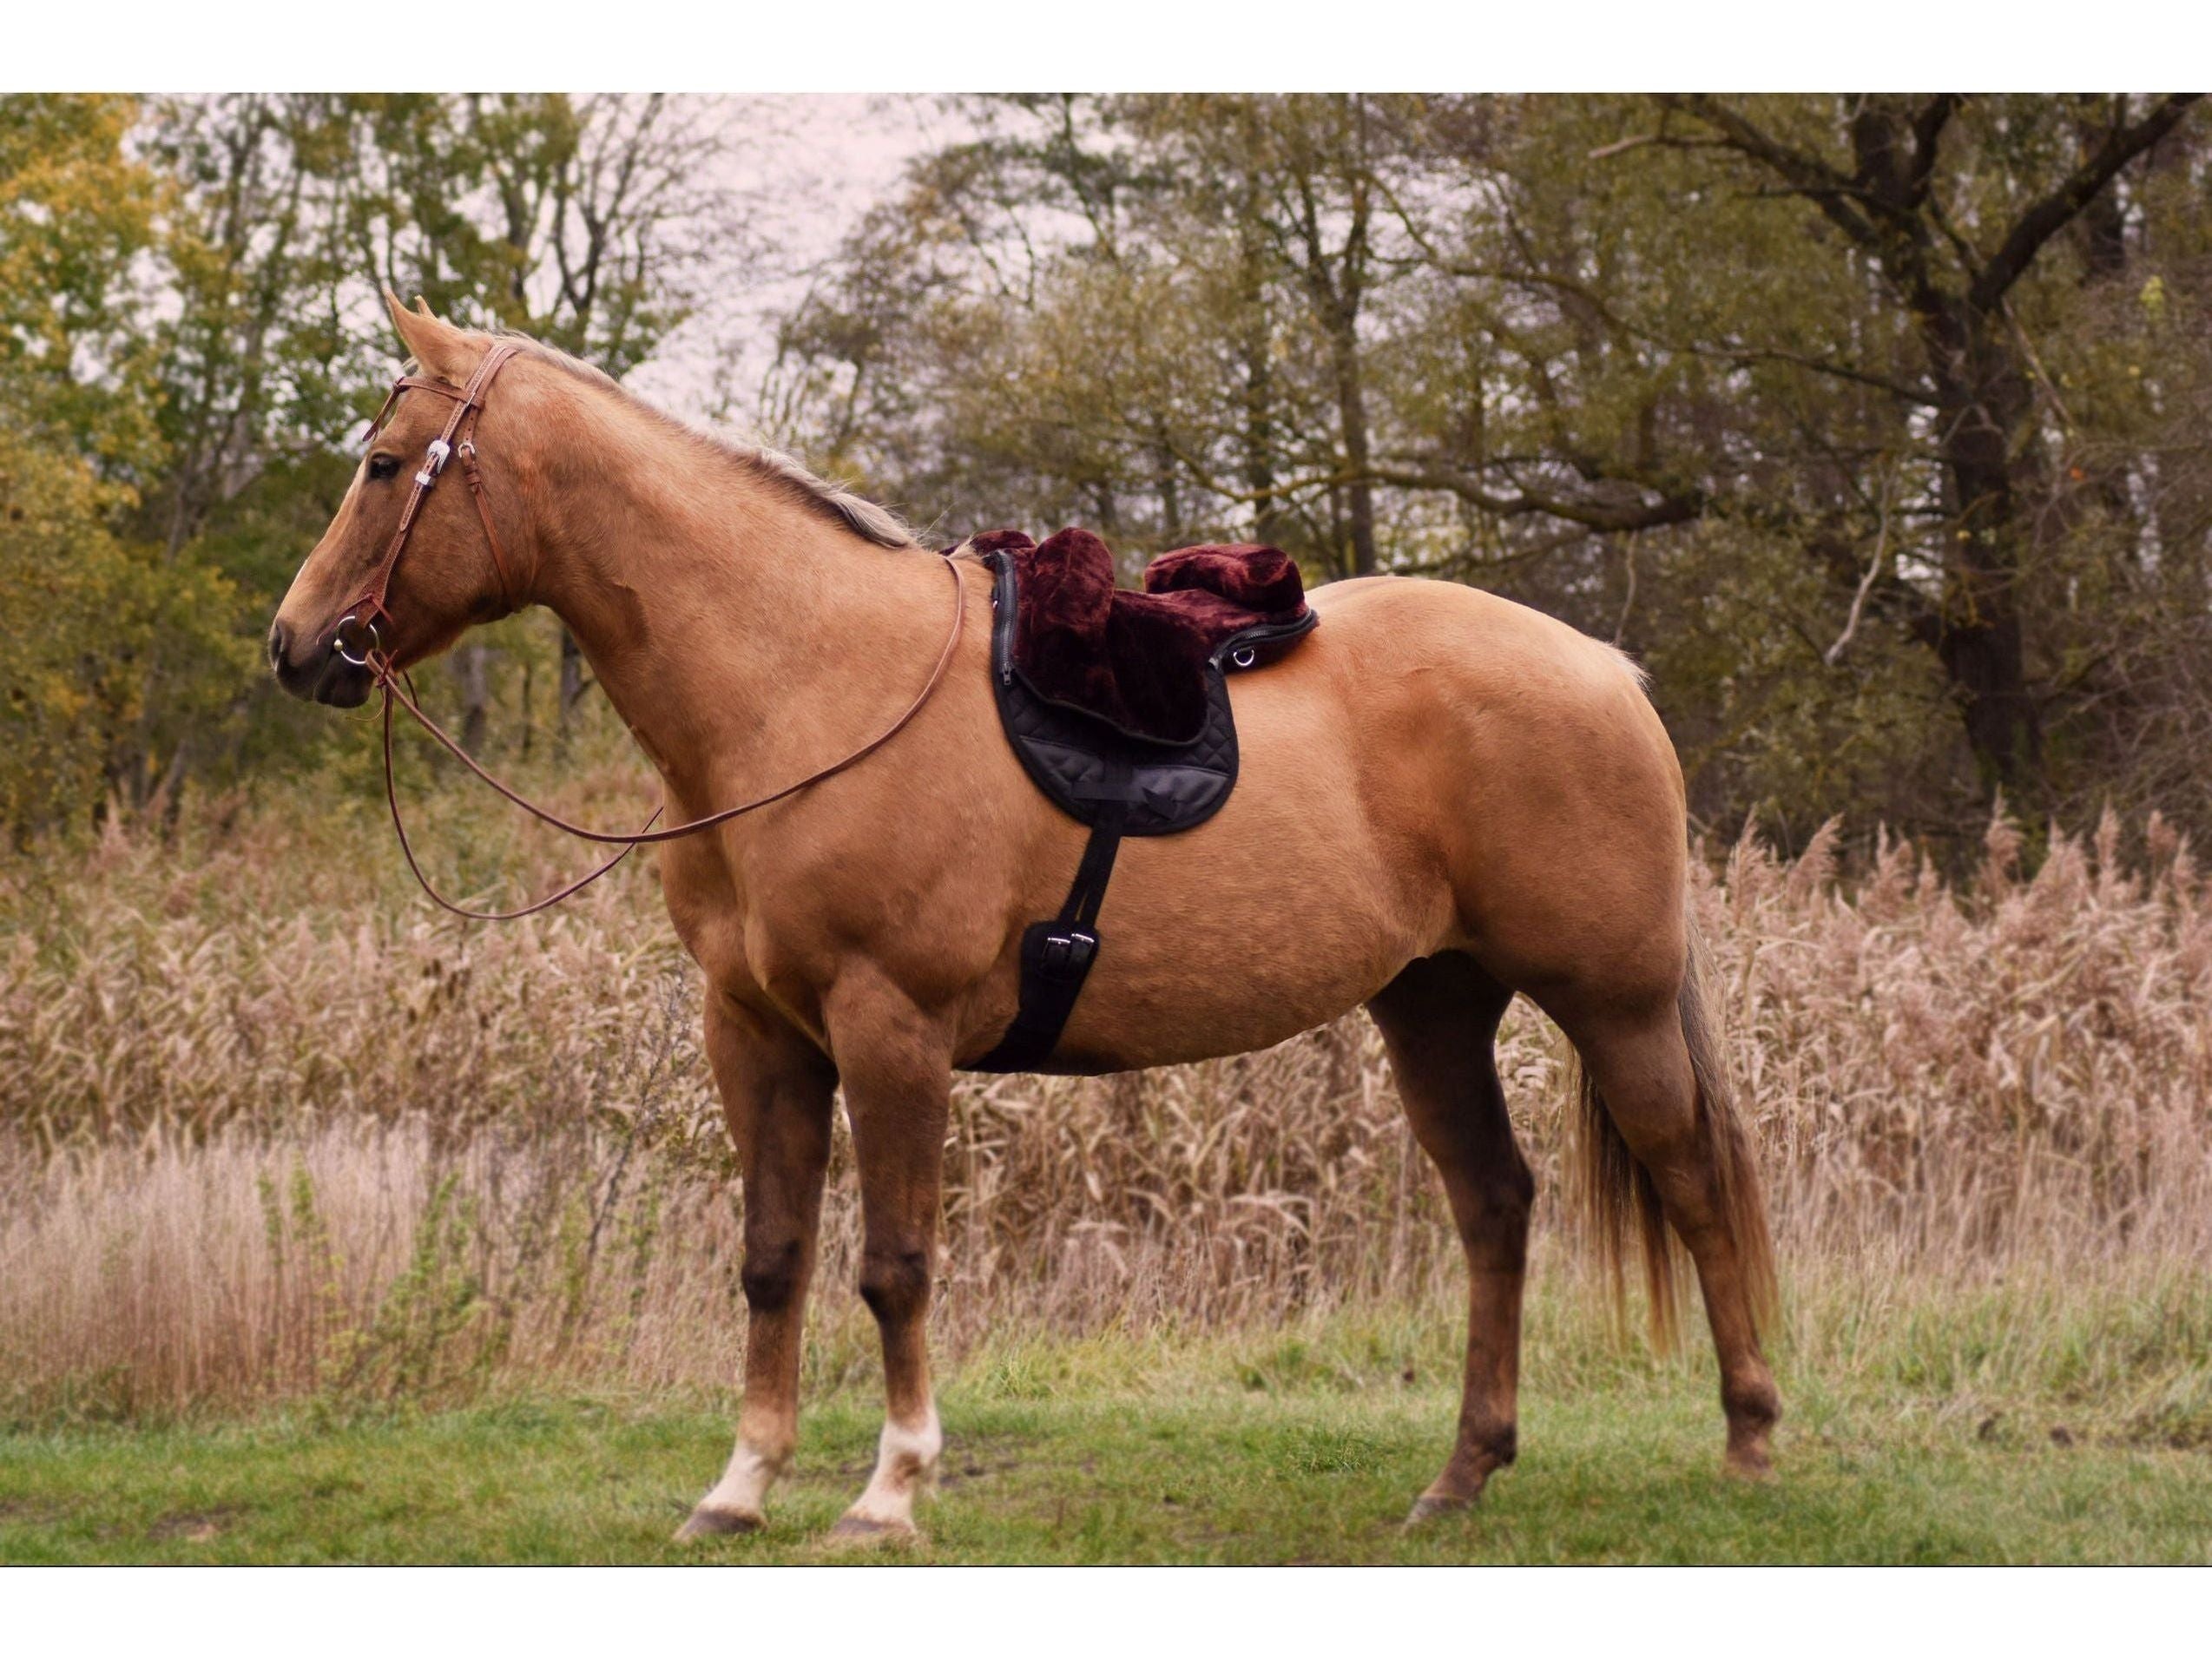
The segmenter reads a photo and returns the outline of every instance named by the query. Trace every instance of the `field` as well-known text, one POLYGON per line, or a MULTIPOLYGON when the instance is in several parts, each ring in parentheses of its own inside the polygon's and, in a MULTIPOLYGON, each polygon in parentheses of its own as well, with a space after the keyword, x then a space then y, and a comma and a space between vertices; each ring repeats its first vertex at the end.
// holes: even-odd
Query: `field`
MULTIPOLYGON (((1396 1523, 1447 1449, 1461 1330, 1458 1257, 1433 1180, 1405 1133, 1373 1033, 1357 1017, 1261 1056, 1099 1083, 970 1079, 958 1091, 936 1337, 950 1449, 922 1554, 940 1560, 2212 1560, 2212 910, 2188 848, 2156 821, 2026 856, 2002 822, 1978 870, 1951 883, 1894 845, 1840 875, 1831 837, 1786 864, 1750 842, 1715 853, 1696 896, 1771 1191, 1788 1306, 1774 1344, 1787 1409, 1772 1486, 1722 1483, 1710 1359, 1699 1332, 1668 1357, 1613 1314, 1557 1186, 1568 1057, 1547 1024, 1517 1005, 1500 1057, 1542 1200, 1519 1462, 1470 1517, 1409 1536, 1396 1523)), ((311 819, 241 803, 0 874, 0 1560, 652 1560, 727 1452, 743 1322, 735 1254, 742 1206, 694 1033, 696 986, 670 945, 648 870, 628 871, 563 913, 506 930, 458 931, 407 899, 366 801, 343 792, 311 819)), ((858 1227, 849 1157, 839 1146, 809 1349, 801 1465, 765 1535, 710 1547, 702 1559, 802 1560, 863 1478, 879 1413, 872 1328, 851 1290, 858 1227)), ((559 853, 440 793, 424 814, 433 846, 465 848, 464 884, 550 879, 559 853)), ((625 770, 571 767, 564 805, 618 817, 625 770)))
MULTIPOLYGON (((1299 1334, 1206 1340, 1037 1340, 972 1353, 944 1394, 948 1446, 939 1497, 923 1511, 926 1541, 889 1557, 951 1562, 2212 1562, 2212 1458, 2195 1431, 2174 1429, 2169 1390, 2201 1362, 2211 1308, 2146 1287, 2142 1326, 2116 1330, 2077 1303, 1996 1294, 1972 1309, 1916 1309, 1901 1328, 1959 1351, 1846 1355, 1841 1327, 1827 1330, 1820 1366, 1795 1355, 1782 1368, 1793 1413, 1781 1438, 1781 1477, 1761 1487, 1722 1479, 1709 1367, 1626 1356, 1588 1319, 1555 1317, 1556 1290, 1539 1300, 1520 1459, 1471 1513, 1409 1534, 1399 1523, 1443 1452, 1456 1406, 1453 1311, 1315 1321, 1299 1334), (2135 1375, 2091 1377, 2082 1362, 2103 1345, 2135 1353, 2135 1375), (2058 1340, 2029 1350, 2005 1335, 2023 1319, 2058 1323, 2058 1340)), ((0 1561, 808 1562, 831 1557, 821 1536, 866 1477, 880 1406, 865 1381, 842 1385, 809 1406, 797 1471, 765 1533, 704 1546, 673 1546, 668 1536, 728 1448, 727 1400, 534 1395, 436 1412, 282 1410, 240 1421, 20 1433, 0 1441, 0 1561)), ((1906 1313, 1837 1300, 1827 1315, 1844 1324, 1906 1313)))

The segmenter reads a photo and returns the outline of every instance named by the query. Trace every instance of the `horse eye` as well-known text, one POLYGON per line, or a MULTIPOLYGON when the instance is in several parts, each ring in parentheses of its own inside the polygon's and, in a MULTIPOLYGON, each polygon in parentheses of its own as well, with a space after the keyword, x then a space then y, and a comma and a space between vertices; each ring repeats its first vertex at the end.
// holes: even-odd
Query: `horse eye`
POLYGON ((401 464, 398 457, 388 454, 376 454, 370 457, 367 464, 367 476, 373 481, 387 481, 396 477, 401 464))

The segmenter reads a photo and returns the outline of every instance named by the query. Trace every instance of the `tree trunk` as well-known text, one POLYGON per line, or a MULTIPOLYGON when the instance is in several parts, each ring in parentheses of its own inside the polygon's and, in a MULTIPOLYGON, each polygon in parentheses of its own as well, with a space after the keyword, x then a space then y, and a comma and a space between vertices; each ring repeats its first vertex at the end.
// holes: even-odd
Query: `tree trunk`
POLYGON ((1353 576, 1374 575, 1378 569, 1370 434, 1355 320, 1346 316, 1332 326, 1332 352, 1347 481, 1346 500, 1349 563, 1348 574, 1353 576))
POLYGON ((565 754, 570 734, 571 710, 585 691, 584 668, 581 650, 572 634, 563 626, 560 636, 560 669, 556 711, 557 718, 556 741, 557 749, 565 754))
POLYGON ((1274 453, 1274 383, 1272 358, 1272 334, 1267 303, 1266 255, 1256 181, 1248 173, 1240 219, 1240 255, 1241 334, 1239 352, 1243 377, 1241 447, 1243 482, 1252 495, 1254 538, 1262 544, 1278 544, 1282 536, 1274 453))
POLYGON ((2034 398, 2024 368, 1996 333, 1998 322, 1961 304, 1930 325, 1928 344, 1934 383, 1943 392, 1937 423, 1949 497, 1948 568, 1934 645, 1959 702, 1969 742, 1987 791, 2003 790, 2014 803, 2033 805, 2041 796, 2043 754, 2038 706, 2027 687, 2020 586, 2030 530, 2022 510, 2019 472, 2037 467, 2028 433, 2034 398))
POLYGON ((451 670, 461 698, 463 709, 462 741, 472 753, 481 748, 488 734, 490 694, 489 667, 492 647, 473 640, 457 646, 451 658, 451 670))
POLYGON ((1245 352, 1247 378, 1244 396, 1243 480, 1253 498, 1254 539, 1262 544, 1278 545, 1283 536, 1274 467, 1272 372, 1264 330, 1255 330, 1258 339, 1248 339, 1245 352))
POLYGON ((1175 460, 1163 433, 1155 444, 1153 456, 1155 485, 1161 504, 1163 537, 1169 547, 1180 545, 1183 523, 1183 510, 1175 460))

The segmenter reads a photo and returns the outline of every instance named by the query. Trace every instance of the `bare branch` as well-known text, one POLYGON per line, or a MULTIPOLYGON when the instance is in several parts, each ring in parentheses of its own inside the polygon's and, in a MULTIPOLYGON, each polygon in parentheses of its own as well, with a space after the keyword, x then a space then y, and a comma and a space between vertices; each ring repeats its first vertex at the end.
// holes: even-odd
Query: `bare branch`
POLYGON ((1719 132, 1728 148, 1762 164, 1785 180, 1795 192, 1811 200, 1822 214, 1862 247, 1877 250, 1881 240, 1870 221, 1853 203, 1864 194, 1860 184, 1817 156, 1774 139, 1731 107, 1708 95, 1661 97, 1662 108, 1682 110, 1719 132))
POLYGON ((1676 348, 1695 356, 1716 359, 1744 365, 1763 362, 1777 363, 1870 387, 1919 406, 1933 407, 1937 402, 1933 392, 1926 387, 1893 379, 1852 365, 1777 349, 1733 345, 1703 346, 1693 345, 1676 348))
POLYGON ((1960 95, 1944 93, 1932 96, 1915 115, 1912 122, 1913 148, 1906 178, 1907 204, 1917 205, 1926 199, 1938 154, 1940 135, 1962 100, 1960 95))
POLYGON ((2178 94, 2167 95, 2141 122, 2115 128, 2097 152, 2055 189, 2027 209, 1981 271, 1968 294, 1969 303, 1982 312, 1991 310, 2027 269, 2044 243, 2073 220, 2126 165, 2169 132, 2202 94, 2178 94))
POLYGON ((1518 486, 1509 495, 1486 487, 1477 476, 1455 467, 1434 464, 1410 466, 1383 464, 1368 470, 1375 481, 1402 488, 1446 491, 1494 516, 1506 517, 1540 513, 1603 532, 1616 532, 1662 527, 1690 521, 1702 514, 1707 501, 1702 491, 1650 491, 1659 498, 1652 502, 1608 501, 1588 497, 1578 498, 1518 486))
POLYGON ((1591 149, 1586 153, 1585 159, 1590 161, 1604 161, 1643 148, 1664 143, 1665 136, 1662 132, 1656 132, 1631 136, 1591 149))
POLYGON ((1880 496, 1875 549, 1871 562, 1854 594, 1844 629, 1832 645, 1822 654, 1822 662, 1831 668, 1837 664, 1857 633, 1867 599, 1887 562, 1891 520, 1891 504, 1897 476, 1894 469, 1884 478, 1880 496))

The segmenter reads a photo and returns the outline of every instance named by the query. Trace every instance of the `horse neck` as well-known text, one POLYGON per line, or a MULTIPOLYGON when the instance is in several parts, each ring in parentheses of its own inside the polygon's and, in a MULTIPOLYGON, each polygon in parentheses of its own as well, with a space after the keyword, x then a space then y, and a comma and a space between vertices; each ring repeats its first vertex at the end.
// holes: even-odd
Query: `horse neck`
POLYGON ((599 459, 563 483, 552 467, 536 513, 540 555, 534 594, 566 622, 603 690, 669 786, 672 812, 690 816, 725 804, 734 791, 756 792, 833 760, 866 737, 877 709, 927 672, 944 629, 944 577, 918 549, 884 549, 854 534, 732 458, 681 434, 623 423, 629 430, 593 434, 599 459))

